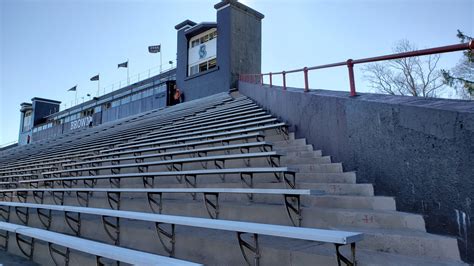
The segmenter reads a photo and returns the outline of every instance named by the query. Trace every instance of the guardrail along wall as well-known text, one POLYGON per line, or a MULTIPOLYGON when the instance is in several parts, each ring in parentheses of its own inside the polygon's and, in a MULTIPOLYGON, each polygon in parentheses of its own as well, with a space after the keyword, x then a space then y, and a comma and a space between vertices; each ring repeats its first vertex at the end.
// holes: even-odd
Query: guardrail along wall
POLYGON ((350 97, 347 92, 320 90, 305 91, 301 89, 263 86, 239 81, 239 91, 254 100, 273 114, 294 126, 296 137, 304 137, 317 149, 322 149, 324 155, 332 155, 334 162, 343 162, 345 170, 357 172, 358 183, 374 183, 376 195, 396 196, 398 210, 424 214, 428 232, 458 236, 461 252, 464 260, 474 263, 474 106, 474 102, 456 100, 432 99, 374 94, 361 94, 357 97, 350 97))

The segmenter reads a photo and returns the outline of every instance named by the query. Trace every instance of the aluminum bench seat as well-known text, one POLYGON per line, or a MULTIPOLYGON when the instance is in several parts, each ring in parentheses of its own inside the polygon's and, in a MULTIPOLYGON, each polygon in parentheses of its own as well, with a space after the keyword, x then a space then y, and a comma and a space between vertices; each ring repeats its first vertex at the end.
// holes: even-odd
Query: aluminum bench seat
POLYGON ((194 200, 197 194, 203 194, 203 202, 210 218, 218 219, 220 210, 219 199, 219 194, 247 194, 249 200, 253 200, 253 194, 282 196, 288 216, 293 225, 297 226, 301 226, 302 219, 301 196, 321 196, 327 194, 322 190, 299 189, 266 189, 244 188, 58 188, 51 189, 47 188, 26 189, 12 189, 0 190, 3 200, 8 199, 13 200, 14 195, 20 203, 26 203, 29 194, 32 194, 34 201, 38 204, 43 204, 45 192, 50 193, 55 204, 63 206, 65 193, 75 193, 76 199, 79 205, 83 207, 88 207, 92 193, 106 193, 107 201, 111 209, 120 209, 121 203, 121 195, 125 193, 128 194, 145 194, 151 211, 155 213, 161 213, 163 208, 163 194, 191 194, 194 200))
POLYGON ((137 168, 144 172, 148 172, 148 166, 169 165, 169 170, 176 167, 178 170, 182 170, 184 164, 190 163, 214 161, 217 167, 217 162, 221 163, 218 167, 225 168, 225 162, 229 160, 238 160, 242 159, 246 161, 251 159, 268 157, 269 159, 270 166, 278 166, 279 164, 278 160, 282 155, 274 151, 264 152, 247 153, 224 155, 219 155, 198 157, 190 158, 168 159, 156 161, 142 162, 137 163, 117 164, 98 166, 75 168, 40 173, 44 177, 49 177, 62 176, 62 174, 83 172, 90 171, 104 170, 109 169, 117 173, 123 168, 137 168))
MULTIPOLYGON (((267 119, 261 120, 255 122, 251 122, 243 124, 239 124, 230 126, 220 127, 214 127, 200 131, 196 130, 188 130, 187 132, 183 132, 179 131, 167 134, 165 136, 153 137, 146 140, 135 143, 134 142, 126 143, 117 147, 116 149, 120 149, 125 147, 129 147, 143 145, 148 145, 150 141, 155 141, 164 140, 172 138, 175 138, 176 135, 188 136, 192 136, 200 134, 214 133, 218 132, 227 131, 234 129, 244 128, 252 126, 267 125, 267 124, 278 123, 278 120, 275 118, 271 118, 267 119)), ((115 149, 110 149, 113 150, 115 149)))
POLYGON ((55 245, 75 250, 96 256, 99 262, 101 257, 135 265, 172 265, 181 266, 202 265, 195 263, 145 252, 130 249, 103 243, 68 235, 31 227, 4 222, 0 222, 0 230, 8 231, 16 235, 18 245, 22 244, 21 252, 27 257, 32 258, 34 250, 34 243, 24 239, 25 236, 31 238, 43 241, 48 243, 49 249, 54 262, 58 265, 64 265, 69 259, 69 252, 62 253, 52 245, 55 245), (59 261, 52 255, 62 256, 64 261, 59 261), (29 251, 25 250, 25 246, 29 246, 29 251), (18 238, 23 239, 19 242, 18 238))
POLYGON ((193 148, 197 146, 219 143, 228 143, 232 141, 241 140, 246 140, 255 138, 258 141, 264 141, 264 134, 260 132, 247 133, 245 132, 237 132, 227 132, 215 134, 204 135, 200 135, 192 137, 180 138, 167 141, 162 141, 153 143, 150 145, 156 147, 144 148, 139 148, 144 146, 143 144, 138 148, 122 149, 117 149, 117 151, 103 151, 98 155, 86 156, 81 159, 88 160, 96 158, 102 158, 106 157, 122 155, 127 154, 139 154, 142 152, 158 151, 159 152, 168 150, 172 149, 185 148, 193 148), (168 144, 169 145, 160 146, 164 144, 168 144), (194 141, 192 142, 186 142, 188 141, 194 141))
POLYGON ((174 149, 183 148, 187 149, 191 148, 190 151, 195 150, 195 147, 205 145, 214 144, 218 143, 223 144, 238 140, 243 140, 247 141, 254 138, 258 141, 263 141, 264 137, 263 133, 257 132, 245 134, 238 134, 234 136, 219 138, 213 138, 192 142, 186 142, 177 144, 173 144, 148 148, 131 149, 122 151, 107 153, 103 153, 96 155, 82 157, 83 161, 82 162, 99 158, 107 158, 114 157, 117 159, 121 159, 115 156, 122 156, 120 155, 132 154, 135 156, 139 156, 143 152, 157 152, 157 154, 164 154, 167 150, 174 149))
POLYGON ((179 138, 167 137, 166 140, 156 141, 151 140, 147 143, 137 144, 132 144, 128 146, 124 146, 106 150, 101 151, 100 153, 109 153, 114 151, 118 151, 128 149, 137 148, 156 145, 178 141, 182 141, 198 139, 202 139, 214 137, 234 135, 239 134, 252 132, 259 131, 263 131, 269 129, 281 129, 287 127, 286 123, 276 123, 248 128, 233 130, 229 130, 235 128, 226 128, 230 131, 224 131, 225 129, 207 130, 206 131, 190 133, 187 137, 179 138), (207 133, 215 131, 223 131, 225 132, 206 134, 207 133))
MULTIPOLYGON (((157 131, 152 134, 149 134, 145 137, 140 138, 132 141, 129 143, 138 143, 147 142, 150 138, 153 139, 159 136, 166 136, 176 134, 177 132, 181 133, 186 133, 204 130, 209 129, 214 129, 231 125, 244 124, 249 122, 262 120, 267 119, 275 119, 271 117, 273 116, 266 114, 264 111, 263 114, 258 116, 251 116, 250 118, 242 119, 247 116, 242 116, 232 121, 228 121, 227 119, 220 119, 215 121, 209 122, 203 124, 199 123, 200 122, 190 125, 186 124, 185 126, 177 127, 170 127, 170 129, 157 131), (227 121, 227 122, 220 123, 220 121, 227 121)), ((128 143, 117 145, 122 147, 128 143)))
MULTIPOLYGON (((13 170, 26 168, 39 166, 40 164, 41 166, 48 165, 54 165, 64 163, 72 162, 73 160, 68 159, 66 160, 59 160, 56 158, 49 159, 42 158, 44 159, 39 159, 35 161, 31 162, 27 162, 20 164, 22 165, 8 167, 2 168, 0 168, 2 171, 1 173, 3 173, 3 171, 7 171, 13 170)), ((18 170, 21 171, 23 170, 18 170)))
MULTIPOLYGON (((175 176, 180 183, 184 183, 192 187, 196 187, 197 176, 210 175, 239 174, 243 183, 249 187, 253 188, 253 176, 256 174, 261 174, 270 173, 274 174, 278 181, 283 182, 283 181, 291 188, 295 188, 296 171, 287 167, 269 167, 253 168, 250 167, 246 168, 235 168, 215 169, 195 170, 179 171, 157 172, 133 173, 113 174, 85 176, 67 177, 59 177, 47 178, 28 180, 24 180, 16 182, 10 182, 9 185, 29 185, 33 187, 38 187, 39 183, 43 183, 47 186, 54 186, 54 183, 58 183, 63 186, 71 186, 70 182, 85 181, 91 181, 103 179, 109 179, 111 187, 120 187, 120 180, 123 178, 142 178, 145 187, 153 187, 155 177, 168 176, 175 176), (279 176, 283 174, 283 179, 279 176)), ((91 186, 91 184, 84 182, 84 186, 91 186)))
MULTIPOLYGON (((260 151, 271 151, 272 147, 269 143, 265 142, 253 142, 249 143, 245 143, 226 145, 193 149, 178 150, 174 151, 158 153, 143 155, 130 156, 117 158, 95 159, 96 160, 83 161, 67 164, 63 164, 63 168, 79 167, 83 165, 88 165, 99 164, 105 162, 119 161, 130 160, 140 160, 150 158, 164 158, 171 159, 177 155, 196 155, 207 154, 208 152, 223 151, 230 151, 236 149, 241 150, 241 153, 248 153, 250 148, 260 148, 260 151)), ((103 157, 101 156, 97 156, 98 158, 103 157)))
MULTIPOLYGON (((356 232, 311 228, 295 227, 260 223, 225 220, 168 215, 149 213, 96 208, 54 205, 24 203, 0 202, 0 206, 7 206, 40 209, 45 209, 67 213, 71 212, 83 214, 97 215, 103 217, 111 217, 134 220, 153 222, 159 229, 162 224, 171 224, 172 228, 176 225, 202 228, 216 230, 232 231, 237 233, 238 241, 242 251, 242 245, 252 247, 251 249, 255 250, 255 258, 257 261, 260 253, 258 242, 258 235, 262 235, 295 239, 313 241, 334 244, 336 247, 336 257, 339 264, 341 260, 347 264, 355 263, 355 253, 356 243, 363 240, 363 234, 356 232), (352 259, 350 260, 342 255, 339 251, 339 246, 351 244, 352 259), (249 234, 254 236, 254 244, 245 242, 241 235, 249 234)), ((173 241, 170 241, 172 246, 168 250, 171 256, 175 254, 174 245, 175 233, 173 229, 168 234, 173 241)), ((117 225, 114 229, 116 233, 112 240, 119 239, 120 230, 117 219, 117 225)), ((78 216, 76 223, 80 223, 80 216, 78 216)), ((158 233, 163 244, 162 236, 158 233)), ((110 220, 107 225, 111 226, 110 220)), ((244 256, 248 263, 247 256, 244 256)), ((104 218, 102 218, 105 227, 104 218)))

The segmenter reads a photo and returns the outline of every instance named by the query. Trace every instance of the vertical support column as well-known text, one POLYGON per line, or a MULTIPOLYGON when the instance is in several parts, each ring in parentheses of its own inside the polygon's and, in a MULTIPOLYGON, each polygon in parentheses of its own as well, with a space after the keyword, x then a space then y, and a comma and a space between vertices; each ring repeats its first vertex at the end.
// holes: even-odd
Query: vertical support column
POLYGON ((309 91, 308 73, 308 68, 306 67, 304 67, 304 76, 305 86, 304 91, 307 92, 309 91))
POLYGON ((350 97, 357 96, 356 92, 354 76, 354 72, 353 68, 354 64, 352 59, 348 59, 347 61, 347 65, 349 74, 350 88, 350 97))
POLYGON ((272 72, 269 73, 270 87, 272 87, 272 72))
POLYGON ((286 90, 286 72, 284 71, 282 72, 283 80, 283 89, 286 90))

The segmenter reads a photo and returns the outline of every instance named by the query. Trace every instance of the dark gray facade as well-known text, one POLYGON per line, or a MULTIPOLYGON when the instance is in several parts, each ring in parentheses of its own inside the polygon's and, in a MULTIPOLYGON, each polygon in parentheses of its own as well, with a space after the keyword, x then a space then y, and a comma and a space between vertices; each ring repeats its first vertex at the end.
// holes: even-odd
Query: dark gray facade
POLYGON ((358 183, 374 183, 376 195, 396 196, 398 210, 423 214, 426 222, 427 230, 432 233, 453 235, 457 237, 462 258, 470 262, 474 261, 474 103, 470 101, 435 99, 427 99, 412 97, 366 94, 350 98, 348 92, 327 91, 317 90, 306 93, 301 89, 289 89, 285 91, 280 87, 270 87, 240 82, 239 91, 253 99, 276 116, 292 125, 297 137, 304 137, 317 149, 321 149, 324 154, 331 155, 336 162, 344 162, 344 171, 357 171, 358 183))
POLYGON ((264 17, 262 14, 234 0, 226 0, 219 3, 214 6, 217 11, 216 19, 216 23, 205 23, 197 24, 191 21, 187 20, 179 24, 175 27, 177 30, 177 73, 176 78, 178 87, 183 91, 186 100, 191 100, 218 93, 228 91, 237 86, 238 74, 243 73, 260 73, 261 69, 261 21, 264 17), (188 55, 189 41, 192 37, 213 26, 217 28, 218 35, 217 40, 217 67, 191 76, 188 75, 188 55))

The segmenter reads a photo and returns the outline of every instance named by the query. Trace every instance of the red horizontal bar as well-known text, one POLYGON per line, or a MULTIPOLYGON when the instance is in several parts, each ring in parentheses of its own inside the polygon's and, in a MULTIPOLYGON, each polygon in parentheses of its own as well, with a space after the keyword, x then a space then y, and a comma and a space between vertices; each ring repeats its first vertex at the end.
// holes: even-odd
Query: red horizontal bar
POLYGON ((453 45, 439 47, 420 50, 400 53, 382 56, 376 57, 353 60, 353 63, 356 64, 374 62, 380 61, 391 60, 410 57, 427 55, 459 51, 471 49, 474 49, 474 43, 472 40, 468 43, 465 43, 453 45))
MULTIPOLYGON (((472 40, 468 43, 464 43, 432 48, 414 51, 394 54, 368 58, 358 59, 352 61, 354 65, 357 64, 373 62, 389 60, 418 56, 443 53, 450 52, 460 51, 469 49, 474 50, 474 41, 472 40)), ((343 66, 347 65, 347 60, 342 62, 322 65, 310 67, 306 68, 309 70, 321 69, 334 67, 343 66)), ((285 71, 286 74, 300 72, 304 71, 304 68, 301 68, 292 70, 285 71)), ((278 75, 283 74, 283 70, 282 72, 273 72, 272 75, 278 75)), ((270 75, 270 73, 264 73, 263 76, 270 75)), ((255 74, 246 74, 249 75, 257 75, 255 74)))

